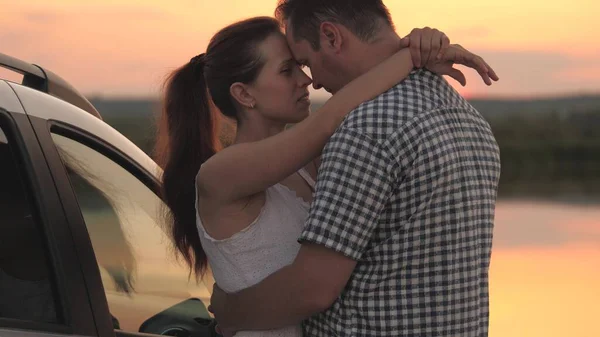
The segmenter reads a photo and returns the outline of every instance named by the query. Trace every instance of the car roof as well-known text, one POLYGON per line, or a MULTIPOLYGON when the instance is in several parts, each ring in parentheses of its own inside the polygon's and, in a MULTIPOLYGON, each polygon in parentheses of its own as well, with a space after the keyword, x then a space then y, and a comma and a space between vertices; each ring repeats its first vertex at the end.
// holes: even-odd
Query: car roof
POLYGON ((23 75, 22 84, 15 83, 0 79, 0 107, 15 113, 23 113, 47 120, 58 121, 85 131, 97 137, 110 144, 128 156, 147 171, 157 177, 161 174, 161 170, 155 162, 132 142, 103 121, 101 116, 94 106, 79 92, 66 81, 49 70, 35 64, 31 64, 5 54, 0 53, 0 67, 8 69, 23 75))
POLYGON ((35 64, 28 63, 24 61, 2 53, 0 53, 0 67, 4 68, 23 75, 22 84, 26 86, 51 95, 78 107, 99 118, 102 118, 95 107, 79 92, 75 88, 62 78, 48 69, 35 64))
POLYGON ((0 80, 0 107, 13 113, 22 113, 49 121, 56 121, 82 130, 99 138, 113 146, 132 159, 146 170, 158 178, 161 173, 160 167, 144 152, 132 142, 101 119, 80 108, 55 97, 31 88, 15 83, 3 80, 0 80), (9 89, 14 93, 10 95, 9 89))

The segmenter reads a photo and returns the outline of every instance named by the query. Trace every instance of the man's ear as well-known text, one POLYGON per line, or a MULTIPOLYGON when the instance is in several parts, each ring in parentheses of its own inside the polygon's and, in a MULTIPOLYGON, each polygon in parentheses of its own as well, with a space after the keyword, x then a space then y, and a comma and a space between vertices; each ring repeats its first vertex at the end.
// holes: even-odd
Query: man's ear
POLYGON ((337 53, 341 50, 343 43, 343 36, 341 31, 337 25, 331 22, 323 22, 320 26, 320 32, 319 32, 321 48, 326 48, 331 50, 335 53, 337 53))
POLYGON ((245 107, 250 108, 254 108, 256 103, 255 99, 250 93, 246 84, 239 82, 234 82, 230 87, 230 93, 233 99, 239 104, 245 107))

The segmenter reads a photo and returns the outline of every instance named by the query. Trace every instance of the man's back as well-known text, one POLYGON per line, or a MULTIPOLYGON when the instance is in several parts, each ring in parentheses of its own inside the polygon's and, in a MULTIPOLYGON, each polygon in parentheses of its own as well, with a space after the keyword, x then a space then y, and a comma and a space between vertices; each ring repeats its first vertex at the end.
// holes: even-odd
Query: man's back
POLYGON ((304 331, 310 336, 350 335, 359 336, 488 336, 488 273, 491 250, 495 202, 500 170, 499 151, 488 123, 440 77, 424 70, 412 72, 410 77, 374 100, 365 103, 349 115, 325 148, 314 203, 301 240, 322 244, 358 261, 356 268, 343 293, 329 310, 306 322, 304 331))

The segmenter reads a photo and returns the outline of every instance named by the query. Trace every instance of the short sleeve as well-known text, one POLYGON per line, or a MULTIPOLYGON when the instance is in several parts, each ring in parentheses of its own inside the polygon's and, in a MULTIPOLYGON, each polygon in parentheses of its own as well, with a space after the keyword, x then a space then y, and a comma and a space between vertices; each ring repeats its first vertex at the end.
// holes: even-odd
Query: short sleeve
POLYGON ((316 192, 305 227, 298 241, 316 243, 341 253, 355 260, 359 260, 377 225, 382 211, 392 192, 388 163, 390 159, 375 140, 356 129, 338 129, 329 141, 322 153, 322 161, 318 175, 316 192))

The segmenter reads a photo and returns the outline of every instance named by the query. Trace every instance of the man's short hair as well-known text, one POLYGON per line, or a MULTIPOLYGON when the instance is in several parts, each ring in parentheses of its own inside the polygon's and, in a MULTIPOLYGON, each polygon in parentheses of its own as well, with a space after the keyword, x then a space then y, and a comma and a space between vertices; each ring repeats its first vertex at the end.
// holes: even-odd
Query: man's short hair
POLYGON ((377 34, 383 24, 393 28, 393 23, 389 11, 381 0, 279 0, 275 15, 283 26, 287 22, 291 27, 294 40, 306 39, 316 51, 320 49, 319 36, 319 31, 321 23, 326 21, 341 24, 363 41, 371 42, 377 34))

